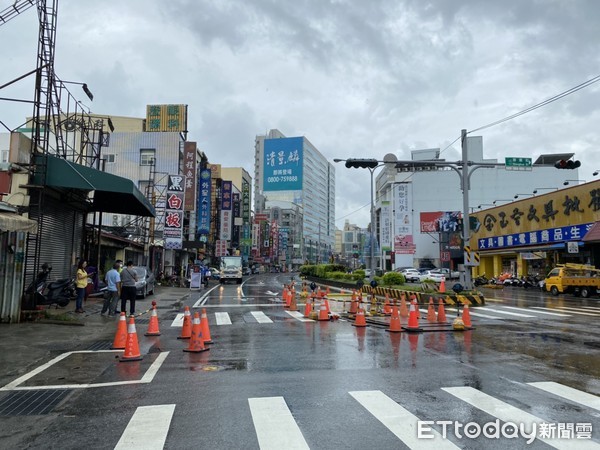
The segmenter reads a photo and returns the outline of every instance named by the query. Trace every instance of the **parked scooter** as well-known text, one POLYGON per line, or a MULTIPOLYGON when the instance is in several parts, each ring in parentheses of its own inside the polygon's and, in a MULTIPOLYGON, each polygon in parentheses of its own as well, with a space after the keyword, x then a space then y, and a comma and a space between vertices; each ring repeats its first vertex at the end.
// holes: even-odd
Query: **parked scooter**
POLYGON ((69 278, 52 281, 48 280, 52 267, 46 263, 42 265, 42 271, 38 273, 35 280, 27 287, 26 294, 33 296, 34 301, 36 306, 41 305, 51 305, 55 304, 62 307, 66 306, 75 295, 75 287, 74 280, 69 278))

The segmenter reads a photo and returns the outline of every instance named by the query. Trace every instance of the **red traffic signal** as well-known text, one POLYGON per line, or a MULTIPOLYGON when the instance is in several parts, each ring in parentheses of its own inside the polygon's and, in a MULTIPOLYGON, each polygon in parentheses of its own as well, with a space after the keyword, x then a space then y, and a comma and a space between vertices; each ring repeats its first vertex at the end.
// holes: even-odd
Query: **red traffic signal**
POLYGON ((580 161, 576 160, 559 160, 555 162, 554 167, 558 169, 574 169, 580 167, 581 165, 580 161))

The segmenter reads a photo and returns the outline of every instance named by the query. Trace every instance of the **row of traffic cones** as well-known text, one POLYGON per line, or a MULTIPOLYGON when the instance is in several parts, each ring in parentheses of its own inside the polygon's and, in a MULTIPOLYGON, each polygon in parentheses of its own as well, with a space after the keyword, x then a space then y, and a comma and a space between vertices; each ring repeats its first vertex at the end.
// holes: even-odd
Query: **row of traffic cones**
MULTIPOLYGON (((187 305, 184 311, 184 316, 182 332, 178 339, 190 339, 190 345, 183 351, 190 352, 202 352, 210 349, 205 346, 213 343, 211 338, 206 309, 202 309, 202 319, 197 311, 195 314, 192 322, 190 311, 187 305)), ((121 312, 116 332, 111 349, 123 349, 125 353, 118 359, 122 362, 129 361, 137 361, 142 359, 138 342, 134 316, 130 316, 127 324, 125 312, 121 312)), ((145 334, 147 336, 159 336, 160 334, 156 305, 153 304, 148 330, 145 334)))

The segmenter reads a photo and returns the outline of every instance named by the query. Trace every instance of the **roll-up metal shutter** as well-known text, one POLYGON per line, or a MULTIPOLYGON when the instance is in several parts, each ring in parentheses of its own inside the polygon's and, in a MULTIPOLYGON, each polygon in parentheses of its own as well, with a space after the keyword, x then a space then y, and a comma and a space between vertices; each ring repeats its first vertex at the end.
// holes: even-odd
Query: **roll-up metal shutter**
MULTIPOLYGON (((30 216, 33 220, 37 220, 41 227, 39 246, 39 267, 46 263, 52 266, 51 280, 74 277, 78 260, 81 256, 84 214, 67 203, 59 201, 47 195, 44 200, 41 221, 39 215, 39 208, 33 207, 30 216)), ((34 278, 33 265, 31 265, 26 276, 29 282, 34 278)))

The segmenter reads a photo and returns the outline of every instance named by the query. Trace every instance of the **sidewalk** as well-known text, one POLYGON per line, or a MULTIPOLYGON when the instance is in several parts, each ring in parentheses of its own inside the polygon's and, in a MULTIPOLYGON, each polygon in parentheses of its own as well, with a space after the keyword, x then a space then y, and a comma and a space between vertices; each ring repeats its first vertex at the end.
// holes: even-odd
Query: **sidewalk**
MULTIPOLYGON (((0 324, 0 340, 3 349, 0 353, 0 387, 62 353, 77 350, 83 350, 100 341, 112 341, 116 330, 115 323, 118 319, 118 316, 108 317, 100 315, 103 303, 103 297, 90 297, 84 304, 85 313, 81 314, 75 313, 75 301, 70 302, 65 308, 47 309, 47 317, 35 322, 24 322, 16 324, 0 324)), ((156 301, 157 306, 171 306, 182 301, 192 292, 188 289, 157 286, 155 295, 150 295, 144 299, 138 298, 136 302, 136 318, 149 318, 148 310, 152 307, 152 301, 156 301)))

